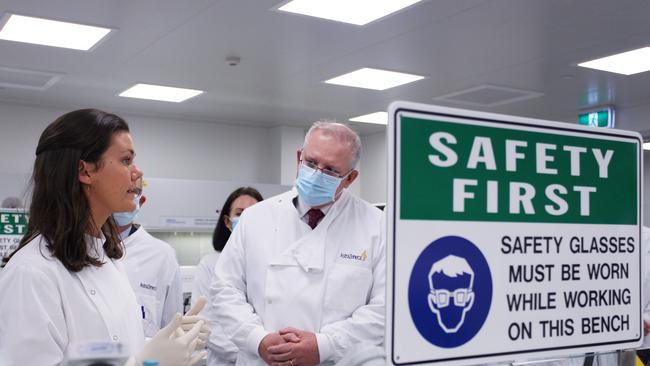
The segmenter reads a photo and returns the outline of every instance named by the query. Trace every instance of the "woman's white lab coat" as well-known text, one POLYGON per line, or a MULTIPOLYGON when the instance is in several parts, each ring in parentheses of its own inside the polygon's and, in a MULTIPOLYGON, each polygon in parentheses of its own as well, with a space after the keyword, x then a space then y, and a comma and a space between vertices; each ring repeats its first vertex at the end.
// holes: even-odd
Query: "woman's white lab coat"
MULTIPOLYGON (((211 325, 212 327, 210 335, 209 342, 206 347, 208 351, 207 362, 207 366, 219 366, 234 365, 237 357, 238 349, 230 340, 217 321, 219 317, 214 311, 213 305, 209 302, 200 314, 212 320, 211 325)), ((191 299, 193 305, 201 295, 210 298, 209 291, 210 285, 214 276, 214 268, 220 256, 220 252, 213 251, 202 258, 196 268, 191 299)))
POLYGON ((96 341, 119 342, 126 346, 131 354, 141 351, 144 340, 141 320, 134 294, 129 284, 122 264, 105 256, 102 239, 86 236, 88 245, 104 263, 101 267, 89 266, 76 273, 68 271, 59 260, 52 256, 43 238, 38 236, 14 255, 5 268, 0 279, 0 365, 32 365, 47 366, 61 364, 69 344, 96 341))
POLYGON ((316 333, 322 364, 332 364, 340 359, 359 342, 382 343, 384 334, 385 280, 385 246, 381 211, 345 191, 331 207, 327 214, 313 231, 300 218, 292 200, 298 196, 293 190, 261 202, 246 209, 215 267, 215 279, 211 287, 212 299, 220 324, 239 349, 237 365, 264 365, 257 352, 260 341, 269 333, 290 326, 316 333))

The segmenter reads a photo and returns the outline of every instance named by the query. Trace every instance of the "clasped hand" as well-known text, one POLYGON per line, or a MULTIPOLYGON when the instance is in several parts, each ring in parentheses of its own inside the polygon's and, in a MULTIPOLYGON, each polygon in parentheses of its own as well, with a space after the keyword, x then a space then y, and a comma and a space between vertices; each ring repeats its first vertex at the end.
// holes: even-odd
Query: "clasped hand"
POLYGON ((316 336, 314 333, 298 329, 291 327, 287 327, 276 333, 272 333, 264 337, 258 348, 258 351, 263 360, 269 365, 274 366, 311 366, 316 365, 320 362, 320 358, 316 336))

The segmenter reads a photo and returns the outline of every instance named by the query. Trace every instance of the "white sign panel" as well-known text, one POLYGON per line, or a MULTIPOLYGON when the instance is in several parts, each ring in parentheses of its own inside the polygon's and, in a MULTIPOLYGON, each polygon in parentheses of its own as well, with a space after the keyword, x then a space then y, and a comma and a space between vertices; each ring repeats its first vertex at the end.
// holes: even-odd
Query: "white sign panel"
POLYGON ((390 365, 465 365, 548 357, 637 347, 642 341, 641 296, 641 252, 640 248, 642 139, 638 133, 614 130, 600 131, 576 125, 398 102, 389 108, 389 212, 387 327, 387 358, 390 365))

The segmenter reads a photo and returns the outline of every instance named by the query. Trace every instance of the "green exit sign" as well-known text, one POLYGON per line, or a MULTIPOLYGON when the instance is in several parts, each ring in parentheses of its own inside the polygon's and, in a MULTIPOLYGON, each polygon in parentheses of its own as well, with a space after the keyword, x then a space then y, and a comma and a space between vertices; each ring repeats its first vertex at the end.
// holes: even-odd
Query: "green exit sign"
POLYGON ((607 108, 599 110, 592 111, 587 113, 579 114, 579 124, 588 126, 597 127, 614 128, 614 112, 612 108, 607 108))

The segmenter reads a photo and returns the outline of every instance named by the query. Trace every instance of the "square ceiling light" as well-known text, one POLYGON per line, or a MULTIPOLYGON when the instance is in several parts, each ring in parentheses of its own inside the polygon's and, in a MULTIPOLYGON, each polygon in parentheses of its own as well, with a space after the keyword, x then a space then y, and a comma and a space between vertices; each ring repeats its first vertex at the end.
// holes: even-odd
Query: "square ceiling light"
POLYGON ((646 150, 650 150, 650 142, 644 142, 643 145, 643 149, 646 150))
POLYGON ((148 84, 137 84, 132 87, 119 94, 119 96, 124 97, 171 102, 182 102, 204 92, 200 90, 188 89, 173 87, 163 86, 148 84))
POLYGON ((376 112, 352 118, 350 118, 350 121, 376 124, 380 124, 387 125, 388 120, 388 116, 387 112, 383 111, 378 111, 380 112, 376 112))
POLYGON ((370 68, 363 68, 352 72, 327 80, 325 83, 345 86, 363 88, 375 90, 383 90, 406 84, 412 82, 423 79, 423 76, 370 68))
POLYGON ((358 25, 364 25, 398 11, 423 0, 292 0, 277 9, 278 10, 347 23, 358 25))
POLYGON ((650 47, 645 47, 639 49, 612 55, 578 64, 578 66, 616 73, 626 75, 630 75, 638 73, 645 72, 650 70, 650 47))
POLYGON ((58 47, 85 51, 89 50, 110 33, 112 29, 45 19, 11 14, 7 14, 0 23, 1 24, 0 35, 0 39, 4 40, 58 47))

